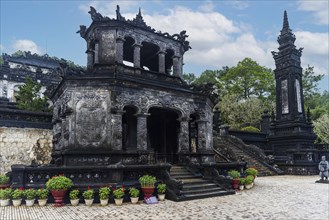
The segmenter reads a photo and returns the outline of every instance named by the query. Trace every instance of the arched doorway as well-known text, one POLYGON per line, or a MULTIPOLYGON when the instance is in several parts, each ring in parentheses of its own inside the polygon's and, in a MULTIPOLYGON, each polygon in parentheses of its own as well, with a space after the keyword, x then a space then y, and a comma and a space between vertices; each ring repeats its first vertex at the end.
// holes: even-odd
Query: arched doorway
POLYGON ((137 119, 135 115, 137 111, 136 107, 130 106, 125 106, 123 110, 125 110, 125 112, 122 117, 122 145, 124 150, 129 151, 133 151, 137 149, 137 119))
POLYGON ((178 152, 178 137, 179 129, 180 125, 178 120, 177 120, 179 116, 177 112, 173 110, 155 107, 149 109, 150 116, 149 116, 147 121, 148 135, 150 147, 154 150, 156 161, 167 162, 174 164, 178 161, 177 150, 178 152))

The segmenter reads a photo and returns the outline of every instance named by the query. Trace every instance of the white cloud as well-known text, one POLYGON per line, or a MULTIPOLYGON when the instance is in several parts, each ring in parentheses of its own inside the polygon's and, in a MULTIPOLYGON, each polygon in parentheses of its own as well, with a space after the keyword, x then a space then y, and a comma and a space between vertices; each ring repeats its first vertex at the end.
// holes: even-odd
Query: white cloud
POLYGON ((31 51, 31 53, 43 54, 42 53, 42 51, 40 47, 38 47, 36 43, 30 40, 24 39, 22 40, 16 40, 13 45, 12 47, 13 47, 14 52, 19 50, 24 51, 31 51))
POLYGON ((0 55, 5 51, 5 47, 1 44, 0 45, 0 55))
POLYGON ((247 0, 229 0, 225 2, 227 3, 226 4, 230 5, 234 8, 240 10, 241 10, 245 9, 249 7, 249 4, 247 0))
POLYGON ((328 0, 317 0, 310 1, 300 0, 298 3, 298 9, 304 11, 309 11, 314 13, 314 20, 315 24, 326 25, 328 25, 329 23, 329 5, 328 0))
POLYGON ((214 5, 212 1, 206 1, 204 4, 199 7, 199 10, 203 12, 211 12, 213 11, 215 6, 214 5))

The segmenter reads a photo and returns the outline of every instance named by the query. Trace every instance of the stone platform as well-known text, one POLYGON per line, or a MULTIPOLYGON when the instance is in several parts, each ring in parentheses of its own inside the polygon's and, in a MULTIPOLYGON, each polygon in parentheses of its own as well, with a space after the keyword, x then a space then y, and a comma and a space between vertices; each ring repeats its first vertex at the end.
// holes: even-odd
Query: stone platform
POLYGON ((68 205, 60 208, 56 208, 51 205, 44 207, 35 206, 31 207, 22 206, 17 208, 12 206, 4 207, 0 207, 0 219, 5 220, 34 219, 32 220, 41 219, 55 220, 64 219, 92 219, 96 220, 111 219, 208 219, 273 219, 277 220, 286 219, 312 219, 316 220, 325 219, 329 216, 329 192, 328 185, 314 183, 320 178, 317 176, 273 176, 269 177, 257 177, 255 187, 250 190, 241 191, 234 195, 223 196, 177 203, 167 200, 158 204, 150 205, 142 204, 134 205, 127 203, 120 207, 111 204, 103 208, 98 204, 88 207, 82 204, 76 207, 68 205))

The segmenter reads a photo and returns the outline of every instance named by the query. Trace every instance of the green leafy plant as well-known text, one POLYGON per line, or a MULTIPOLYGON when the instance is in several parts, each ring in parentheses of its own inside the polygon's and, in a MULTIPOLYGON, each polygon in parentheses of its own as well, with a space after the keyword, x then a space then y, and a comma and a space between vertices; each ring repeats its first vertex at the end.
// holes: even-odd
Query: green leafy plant
POLYGON ((158 193, 160 194, 164 194, 166 190, 166 184, 162 183, 163 184, 158 184, 157 189, 158 193))
POLYGON ((0 198, 1 200, 5 200, 10 199, 11 194, 12 190, 13 189, 7 188, 5 189, 0 189, 0 198))
POLYGON ((140 182, 142 188, 154 188, 155 183, 156 181, 156 177, 149 175, 143 175, 143 176, 139 178, 139 182, 140 182))
POLYGON ((104 200, 108 199, 111 191, 109 187, 101 187, 99 190, 99 195, 100 199, 104 200))
POLYGON ((69 198, 72 200, 79 199, 79 190, 77 189, 73 190, 71 190, 69 194, 69 198))
POLYGON ((123 186, 122 188, 119 188, 113 191, 113 194, 116 199, 118 199, 122 198, 125 194, 123 186))
POLYGON ((130 197, 135 198, 139 197, 140 191, 137 189, 133 187, 132 186, 129 190, 129 193, 130 197))
POLYGON ((250 184, 254 181, 254 177, 250 175, 245 178, 245 183, 243 184, 247 185, 250 184))
POLYGON ((25 199, 30 200, 35 199, 36 195, 36 190, 32 188, 28 189, 27 188, 24 192, 24 195, 25 199))
POLYGON ((9 183, 9 177, 5 176, 7 175, 0 174, 0 185, 4 185, 9 183))
POLYGON ((38 199, 47 199, 48 197, 49 191, 46 189, 38 189, 36 192, 38 199))
POLYGON ((258 170, 254 168, 247 168, 245 171, 246 174, 248 175, 257 176, 258 174, 258 170))
POLYGON ((261 131, 257 128, 252 126, 249 126, 241 128, 241 131, 255 132, 259 132, 261 131))
POLYGON ((93 199, 94 197, 94 190, 89 187, 88 188, 88 189, 83 192, 82 195, 84 199, 93 199))
POLYGON ((54 176, 46 182, 46 188, 50 190, 67 190, 73 186, 73 184, 72 180, 64 176, 54 176))
POLYGON ((14 189, 16 190, 12 190, 11 194, 11 198, 15 200, 22 199, 24 196, 24 191, 21 189, 14 189))
POLYGON ((229 172, 228 170, 228 175, 234 179, 239 179, 240 177, 240 172, 236 170, 230 170, 229 172))
POLYGON ((245 178, 240 178, 240 185, 245 185, 245 178))

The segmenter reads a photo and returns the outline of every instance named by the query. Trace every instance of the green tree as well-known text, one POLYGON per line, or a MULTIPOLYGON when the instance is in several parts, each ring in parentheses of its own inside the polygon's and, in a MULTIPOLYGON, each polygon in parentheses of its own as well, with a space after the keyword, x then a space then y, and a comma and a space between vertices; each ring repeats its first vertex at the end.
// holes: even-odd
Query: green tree
POLYGON ((303 74, 302 83, 303 87, 304 103, 306 106, 312 108, 310 109, 314 109, 317 104, 313 101, 315 97, 320 95, 318 87, 318 82, 322 79, 324 75, 315 75, 314 71, 314 67, 308 65, 308 67, 304 69, 303 74))
POLYGON ((220 81, 222 90, 226 93, 231 94, 236 94, 239 99, 246 99, 254 97, 258 98, 262 98, 269 97, 274 101, 274 91, 275 85, 274 76, 271 70, 267 68, 261 66, 255 61, 249 58, 245 58, 245 59, 241 61, 235 66, 228 69, 227 73, 221 77, 220 81))
POLYGON ((329 144, 329 115, 327 114, 323 114, 319 119, 315 120, 313 124, 314 126, 314 131, 318 137, 318 140, 316 140, 320 143, 327 144, 329 144))
POLYGON ((26 78, 26 83, 23 85, 19 86, 19 90, 16 97, 18 105, 17 104, 18 108, 27 110, 32 111, 49 111, 48 107, 47 106, 47 98, 45 97, 41 97, 40 92, 42 85, 39 83, 35 81, 30 78, 26 78))
POLYGON ((0 55, 0 65, 4 64, 4 61, 2 55, 0 55))
POLYGON ((184 73, 183 76, 182 75, 184 81, 189 85, 190 85, 195 81, 196 77, 193 73, 184 73))

